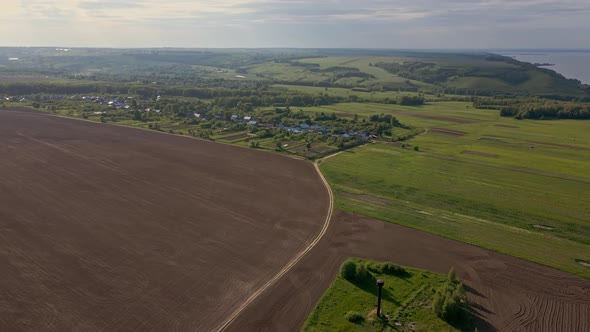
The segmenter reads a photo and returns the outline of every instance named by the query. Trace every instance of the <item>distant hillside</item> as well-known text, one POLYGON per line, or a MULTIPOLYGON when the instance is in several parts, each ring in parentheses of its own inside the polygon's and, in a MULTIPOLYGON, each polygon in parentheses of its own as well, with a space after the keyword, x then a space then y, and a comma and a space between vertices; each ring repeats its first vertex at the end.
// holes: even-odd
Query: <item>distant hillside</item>
POLYGON ((433 84, 448 93, 485 95, 530 95, 561 99, 582 98, 590 96, 590 86, 581 84, 578 80, 568 79, 552 70, 538 67, 532 64, 521 62, 508 57, 490 54, 484 55, 459 55, 453 58, 407 58, 394 62, 379 62, 374 65, 391 73, 406 78, 433 84))
POLYGON ((79 81, 128 82, 147 84, 156 83, 174 86, 233 86, 231 82, 239 81, 240 85, 278 84, 303 86, 353 88, 374 92, 383 91, 401 91, 491 96, 536 96, 567 100, 576 99, 590 100, 590 87, 572 79, 568 79, 550 69, 542 68, 507 57, 488 53, 462 53, 402 50, 324 49, 145 49, 74 49, 68 50, 49 48, 0 48, 0 76, 6 76, 5 81, 10 81, 13 76, 45 77, 49 79, 74 79, 79 81))

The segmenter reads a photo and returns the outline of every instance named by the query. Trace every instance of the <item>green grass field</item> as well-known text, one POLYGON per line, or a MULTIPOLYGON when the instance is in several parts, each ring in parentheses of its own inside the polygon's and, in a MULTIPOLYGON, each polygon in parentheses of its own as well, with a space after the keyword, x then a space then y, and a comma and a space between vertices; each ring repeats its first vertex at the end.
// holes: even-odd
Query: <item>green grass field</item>
MULTIPOLYGON (((310 315, 303 328, 304 332, 327 331, 388 331, 407 330, 410 325, 414 331, 457 331, 456 329, 437 317, 431 308, 431 304, 435 289, 445 282, 447 276, 439 274, 413 269, 404 268, 410 274, 399 278, 392 275, 370 273, 369 280, 360 284, 354 284, 338 275, 310 315), (385 280, 383 291, 382 314, 389 315, 394 318, 388 322, 375 317, 375 308, 377 300, 377 288, 375 282, 376 278, 385 280), (350 310, 362 314, 363 320, 356 322, 349 322, 345 316, 350 310)), ((358 264, 375 263, 357 259, 353 260, 358 264)))
POLYGON ((422 88, 433 88, 432 85, 422 82, 408 79, 394 75, 381 68, 369 65, 380 62, 401 62, 408 59, 404 58, 394 57, 379 57, 361 56, 359 57, 339 57, 313 58, 300 60, 300 62, 307 63, 312 63, 319 64, 321 68, 326 68, 339 66, 356 68, 365 73, 372 74, 375 78, 371 80, 371 83, 377 83, 393 87, 397 86, 402 87, 407 86, 406 81, 410 81, 415 86, 422 88))
POLYGON ((365 114, 384 111, 394 113, 404 123, 409 122, 428 131, 405 143, 419 147, 419 152, 393 144, 373 144, 350 151, 325 161, 321 168, 335 192, 337 208, 393 222, 548 265, 589 278, 590 269, 575 260, 590 260, 590 177, 587 172, 590 166, 590 135, 585 121, 521 121, 499 117, 496 111, 476 110, 463 103, 437 103, 412 110, 403 109, 395 105, 336 105, 337 110, 365 114), (439 119, 421 118, 417 116, 439 116, 439 119), (460 118, 470 121, 454 121, 460 118))

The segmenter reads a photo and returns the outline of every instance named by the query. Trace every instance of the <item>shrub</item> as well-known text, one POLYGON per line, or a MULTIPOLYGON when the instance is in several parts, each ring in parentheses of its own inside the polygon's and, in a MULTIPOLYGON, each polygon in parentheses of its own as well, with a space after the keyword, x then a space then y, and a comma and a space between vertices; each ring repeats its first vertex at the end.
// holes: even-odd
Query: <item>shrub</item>
POLYGON ((463 284, 457 279, 454 269, 450 269, 446 282, 437 290, 432 302, 433 311, 442 319, 452 324, 460 324, 465 322, 469 317, 467 306, 467 299, 463 284))
POLYGON ((357 266, 355 262, 351 260, 347 260, 342 266, 340 272, 341 276, 345 279, 352 282, 356 279, 356 276, 357 266))
POLYGON ((356 323, 362 322, 364 319, 364 317, 359 313, 355 311, 348 311, 350 312, 346 313, 345 317, 349 322, 356 323))
POLYGON ((379 274, 383 274, 397 276, 405 276, 409 274, 405 269, 399 266, 392 263, 375 263, 377 264, 373 264, 369 265, 369 270, 375 273, 379 274))
POLYGON ((359 284, 365 282, 369 280, 373 277, 367 268, 367 265, 362 263, 358 263, 353 260, 349 259, 350 260, 345 261, 341 267, 340 271, 340 275, 345 279, 353 283, 359 284))
POLYGON ((357 282, 361 282, 367 279, 370 275, 365 264, 358 264, 356 267, 356 272, 355 279, 357 282))

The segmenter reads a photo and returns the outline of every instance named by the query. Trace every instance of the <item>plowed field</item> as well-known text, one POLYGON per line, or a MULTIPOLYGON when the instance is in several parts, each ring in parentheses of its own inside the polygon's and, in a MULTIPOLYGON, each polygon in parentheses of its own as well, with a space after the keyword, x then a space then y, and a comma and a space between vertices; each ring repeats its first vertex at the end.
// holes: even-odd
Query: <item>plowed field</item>
POLYGON ((175 331, 211 331, 254 292, 279 271, 317 236, 324 223, 329 205, 329 196, 312 164, 278 155, 209 142, 146 131, 60 118, 32 112, 0 110, 0 331, 96 331, 175 331))
POLYGON ((584 332, 590 330, 590 281, 547 267, 394 224, 356 215, 340 212, 335 214, 330 227, 323 240, 286 275, 260 297, 229 326, 228 331, 271 331, 275 332, 299 330, 323 293, 332 281, 343 261, 350 256, 380 261, 388 261, 407 266, 445 273, 452 267, 465 282, 469 300, 476 314, 476 325, 479 331, 575 331, 584 332))

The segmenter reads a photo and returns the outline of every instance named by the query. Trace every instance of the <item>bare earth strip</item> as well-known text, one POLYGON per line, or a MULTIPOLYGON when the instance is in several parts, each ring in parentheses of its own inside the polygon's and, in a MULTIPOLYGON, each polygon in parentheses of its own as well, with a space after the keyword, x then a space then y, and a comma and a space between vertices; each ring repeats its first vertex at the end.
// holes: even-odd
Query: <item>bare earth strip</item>
POLYGON ((11 112, 0 110, 0 311, 0 331, 176 331, 212 331, 305 250, 316 241, 324 225, 331 202, 321 178, 311 163, 264 152, 158 133, 60 118, 32 112, 11 112))
POLYGON ((434 133, 446 135, 457 136, 463 136, 467 133, 460 131, 453 130, 442 128, 431 128, 429 131, 434 133))
POLYGON ((484 135, 484 137, 498 138, 502 138, 514 140, 524 142, 542 145, 546 146, 557 147, 566 148, 574 150, 586 150, 586 151, 590 150, 590 148, 578 146, 563 144, 559 144, 540 141, 531 140, 517 139, 517 138, 498 135, 484 135))
POLYGON ((453 266, 466 283, 470 302, 477 313, 476 324, 480 331, 588 331, 590 327, 590 280, 585 279, 550 268, 401 226, 361 216, 340 212, 336 212, 327 232, 319 244, 286 275, 278 281, 249 306, 229 327, 227 331, 294 331, 300 329, 309 314, 338 271, 340 264, 350 256, 382 261, 390 261, 407 266, 445 273, 453 266))
POLYGON ((392 112, 396 114, 414 117, 425 119, 436 120, 444 121, 457 124, 466 124, 478 122, 475 120, 466 118, 446 116, 434 115, 428 114, 424 114, 417 112, 397 111, 392 112))
POLYGON ((500 157, 496 154, 492 154, 475 151, 469 150, 464 150, 460 153, 462 154, 466 154, 478 156, 489 158, 497 158, 500 157))

